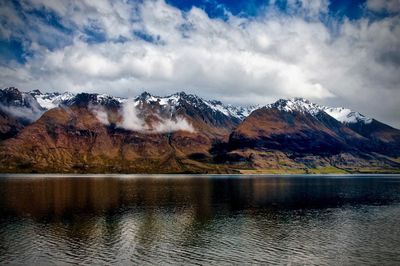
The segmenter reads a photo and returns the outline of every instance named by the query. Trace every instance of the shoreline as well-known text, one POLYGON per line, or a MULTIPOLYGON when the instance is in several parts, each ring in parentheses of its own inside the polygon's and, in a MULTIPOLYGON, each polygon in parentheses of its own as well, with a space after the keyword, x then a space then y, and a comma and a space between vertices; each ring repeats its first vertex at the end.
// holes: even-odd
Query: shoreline
POLYGON ((35 178, 104 178, 128 179, 133 178, 202 178, 249 178, 266 177, 264 178, 273 177, 302 177, 300 178, 309 177, 355 177, 353 178, 362 177, 393 177, 400 178, 400 173, 389 173, 385 174, 381 173, 373 174, 375 173, 368 173, 364 174, 360 173, 352 174, 284 174, 89 174, 82 174, 44 173, 46 174, 34 173, 31 174, 27 173, 0 173, 0 179, 15 178, 30 178, 28 179, 35 178))

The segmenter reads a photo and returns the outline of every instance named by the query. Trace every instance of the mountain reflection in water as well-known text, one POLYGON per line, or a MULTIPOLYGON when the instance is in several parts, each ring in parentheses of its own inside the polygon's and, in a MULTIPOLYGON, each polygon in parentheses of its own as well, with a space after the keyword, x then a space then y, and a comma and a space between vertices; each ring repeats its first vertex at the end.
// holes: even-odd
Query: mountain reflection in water
POLYGON ((87 263, 91 264, 128 263, 220 263, 287 263, 292 262, 312 264, 395 263, 400 263, 400 231, 397 226, 400 219, 400 179, 393 177, 238 177, 231 176, 213 177, 187 176, 156 178, 149 177, 140 178, 92 177, 0 178, 0 261, 13 264, 50 263, 87 263))

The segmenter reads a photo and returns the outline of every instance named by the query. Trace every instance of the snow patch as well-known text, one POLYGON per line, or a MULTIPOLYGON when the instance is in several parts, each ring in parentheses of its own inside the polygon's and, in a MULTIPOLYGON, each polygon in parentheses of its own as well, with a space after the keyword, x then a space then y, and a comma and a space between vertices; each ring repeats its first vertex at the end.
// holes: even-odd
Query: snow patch
POLYGON ((220 113, 228 117, 233 117, 242 120, 246 117, 253 111, 260 107, 258 106, 245 107, 229 105, 225 105, 219 101, 213 100, 205 100, 195 95, 187 94, 182 92, 163 97, 151 95, 146 92, 135 98, 136 106, 140 106, 140 103, 144 102, 148 104, 153 104, 157 103, 164 108, 168 108, 172 110, 176 109, 179 105, 185 102, 189 103, 192 107, 199 108, 203 107, 209 108, 216 113, 220 113))
POLYGON ((281 111, 291 112, 295 111, 304 113, 308 113, 314 116, 320 112, 324 112, 338 121, 344 123, 354 123, 361 122, 365 124, 371 123, 372 119, 365 116, 353 110, 341 107, 328 107, 316 104, 302 98, 292 98, 290 99, 281 99, 274 103, 266 106, 268 108, 275 108, 281 111))
POLYGON ((343 123, 353 123, 362 122, 366 124, 372 123, 372 119, 365 116, 357 112, 353 111, 350 109, 340 107, 334 108, 325 107, 324 111, 329 115, 339 121, 343 123))
POLYGON ((58 107, 63 102, 72 99, 75 95, 69 92, 66 92, 61 94, 59 93, 50 93, 38 94, 40 93, 33 94, 33 96, 42 108, 49 110, 58 107))

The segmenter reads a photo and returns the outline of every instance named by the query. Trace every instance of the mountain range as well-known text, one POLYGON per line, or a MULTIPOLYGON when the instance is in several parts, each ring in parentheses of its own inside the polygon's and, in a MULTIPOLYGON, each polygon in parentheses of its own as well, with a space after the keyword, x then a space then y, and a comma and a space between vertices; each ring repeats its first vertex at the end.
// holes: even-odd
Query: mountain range
POLYGON ((283 99, 261 106, 242 107, 224 104, 220 101, 203 99, 195 95, 180 92, 165 97, 155 96, 145 92, 134 98, 129 99, 94 93, 43 93, 37 90, 25 92, 11 86, 0 91, 0 172, 79 173, 370 173, 395 173, 400 171, 400 130, 352 110, 341 107, 328 107, 316 104, 302 98, 283 99))

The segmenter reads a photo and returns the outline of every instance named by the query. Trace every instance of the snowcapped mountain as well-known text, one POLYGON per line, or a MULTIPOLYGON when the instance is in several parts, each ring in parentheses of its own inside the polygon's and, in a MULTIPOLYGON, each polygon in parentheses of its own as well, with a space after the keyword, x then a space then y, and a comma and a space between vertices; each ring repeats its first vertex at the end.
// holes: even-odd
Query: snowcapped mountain
POLYGON ((0 91, 0 172, 25 171, 54 172, 61 170, 68 172, 79 172, 176 173, 221 173, 237 171, 237 167, 245 169, 265 169, 286 167, 301 170, 318 167, 338 167, 342 172, 345 167, 350 172, 356 172, 364 167, 368 169, 374 166, 398 170, 400 163, 387 157, 399 158, 400 131, 378 121, 346 108, 332 108, 316 104, 302 98, 282 99, 261 108, 257 106, 247 107, 227 105, 215 100, 206 100, 198 96, 181 92, 162 97, 145 92, 134 98, 128 99, 93 93, 43 93, 39 91, 22 92, 15 88, 8 88, 0 91), (54 108, 60 106, 67 108, 54 108))
POLYGON ((46 109, 47 110, 58 107, 61 103, 70 99, 74 97, 75 95, 69 92, 60 93, 56 92, 47 93, 43 93, 38 90, 34 90, 28 93, 33 96, 42 108, 46 109))
POLYGON ((28 93, 33 96, 42 108, 48 110, 64 105, 69 106, 75 104, 83 104, 86 102, 87 104, 112 105, 117 105, 126 101, 128 99, 117 97, 111 96, 106 94, 88 93, 83 93, 75 94, 68 92, 61 93, 57 92, 43 93, 38 90, 33 90, 28 93))
POLYGON ((29 93, 22 92, 17 89, 18 88, 11 87, 0 90, 0 110, 6 113, 15 118, 30 121, 30 122, 36 120, 45 110, 29 93))
POLYGON ((28 93, 22 92, 18 90, 19 89, 13 87, 9 87, 2 90, 0 90, 0 101, 2 105, 18 107, 22 107, 31 108, 29 107, 40 109, 40 108, 32 96, 28 93))
POLYGON ((165 97, 152 95, 147 92, 145 92, 135 98, 135 103, 139 106, 145 102, 148 104, 156 104, 160 105, 163 109, 175 110, 182 106, 189 105, 200 110, 211 110, 211 112, 240 120, 241 121, 246 117, 253 111, 259 107, 257 106, 244 107, 229 105, 224 105, 221 101, 213 100, 206 100, 202 98, 192 94, 187 94, 183 92, 176 93, 165 97))
MULTIPOLYGON (((256 105, 247 107, 230 105, 224 105, 221 101, 213 100, 206 100, 194 95, 181 92, 166 96, 156 96, 144 91, 143 93, 133 99, 136 105, 146 102, 148 104, 159 104, 162 108, 172 110, 184 104, 191 104, 193 107, 202 109, 209 108, 214 112, 222 114, 226 116, 242 120, 247 117, 250 113, 258 108, 256 105)), ((108 105, 117 104, 121 104, 129 100, 126 98, 116 97, 104 94, 94 94, 96 93, 89 94, 81 93, 76 95, 69 92, 60 93, 56 92, 48 93, 43 93, 38 90, 29 92, 37 101, 42 108, 48 110, 60 106, 61 104, 68 105, 72 105, 86 100, 92 104, 108 105)))
POLYGON ((315 115, 319 112, 320 112, 323 107, 319 105, 312 103, 309 101, 305 99, 301 98, 292 98, 290 99, 280 99, 274 103, 266 105, 266 108, 275 108, 281 111, 291 112, 296 111, 303 113, 308 113, 314 115, 315 115))
POLYGON ((372 118, 367 117, 359 113, 360 112, 353 111, 350 109, 345 108, 341 107, 332 108, 328 107, 324 107, 324 111, 331 116, 337 120, 343 123, 356 123, 360 122, 366 124, 368 124, 372 122, 372 118))
POLYGON ((225 107, 229 112, 232 116, 235 116, 240 119, 243 120, 251 114, 252 112, 261 107, 258 105, 253 105, 244 107, 240 106, 236 106, 232 105, 228 104, 230 105, 226 105, 225 107))
POLYGON ((308 100, 301 98, 292 98, 290 99, 281 99, 273 103, 266 106, 268 108, 275 108, 281 111, 291 112, 296 111, 303 113, 308 113, 314 116, 320 112, 324 112, 338 121, 344 123, 349 123, 347 124, 362 122, 360 123, 368 124, 372 122, 372 119, 365 116, 353 110, 341 107, 329 107, 320 105, 313 103, 308 100))
MULTIPOLYGON (((12 87, 1 90, 1 101, 2 106, 11 106, 14 108, 19 108, 22 113, 31 112, 34 116, 30 115, 30 120, 34 120, 40 116, 44 111, 63 105, 70 106, 76 104, 87 104, 102 105, 112 107, 118 107, 129 99, 126 98, 116 97, 105 94, 87 93, 83 93, 75 94, 68 92, 61 93, 57 92, 49 92, 43 93, 38 90, 34 90, 29 92, 24 92, 12 87)), ((187 94, 183 92, 176 93, 168 96, 156 96, 144 91, 143 93, 133 99, 137 106, 144 103, 159 105, 162 109, 172 111, 176 110, 183 106, 188 105, 203 111, 208 110, 217 115, 222 115, 240 121, 244 120, 252 112, 261 107, 257 105, 245 107, 242 106, 226 105, 217 100, 207 100, 192 94, 187 94)), ((339 107, 328 107, 313 103, 303 98, 292 98, 288 99, 281 99, 264 107, 269 108, 275 108, 281 111, 291 112, 296 111, 304 113, 308 113, 315 116, 320 112, 324 112, 338 121, 347 124, 353 124, 358 123, 367 124, 371 123, 373 119, 365 116, 360 113, 347 108, 339 107)))
POLYGON ((46 110, 40 106, 40 105, 35 99, 35 98, 28 93, 22 92, 16 88, 12 87, 4 89, 0 89, 0 140, 12 137, 16 135, 20 131, 27 125, 37 120, 46 110))
POLYGON ((61 105, 70 106, 76 105, 78 106, 99 105, 110 108, 118 108, 122 105, 120 104, 124 102, 127 100, 122 98, 110 96, 105 94, 87 93, 80 93, 72 97, 61 102, 60 103, 61 105))

